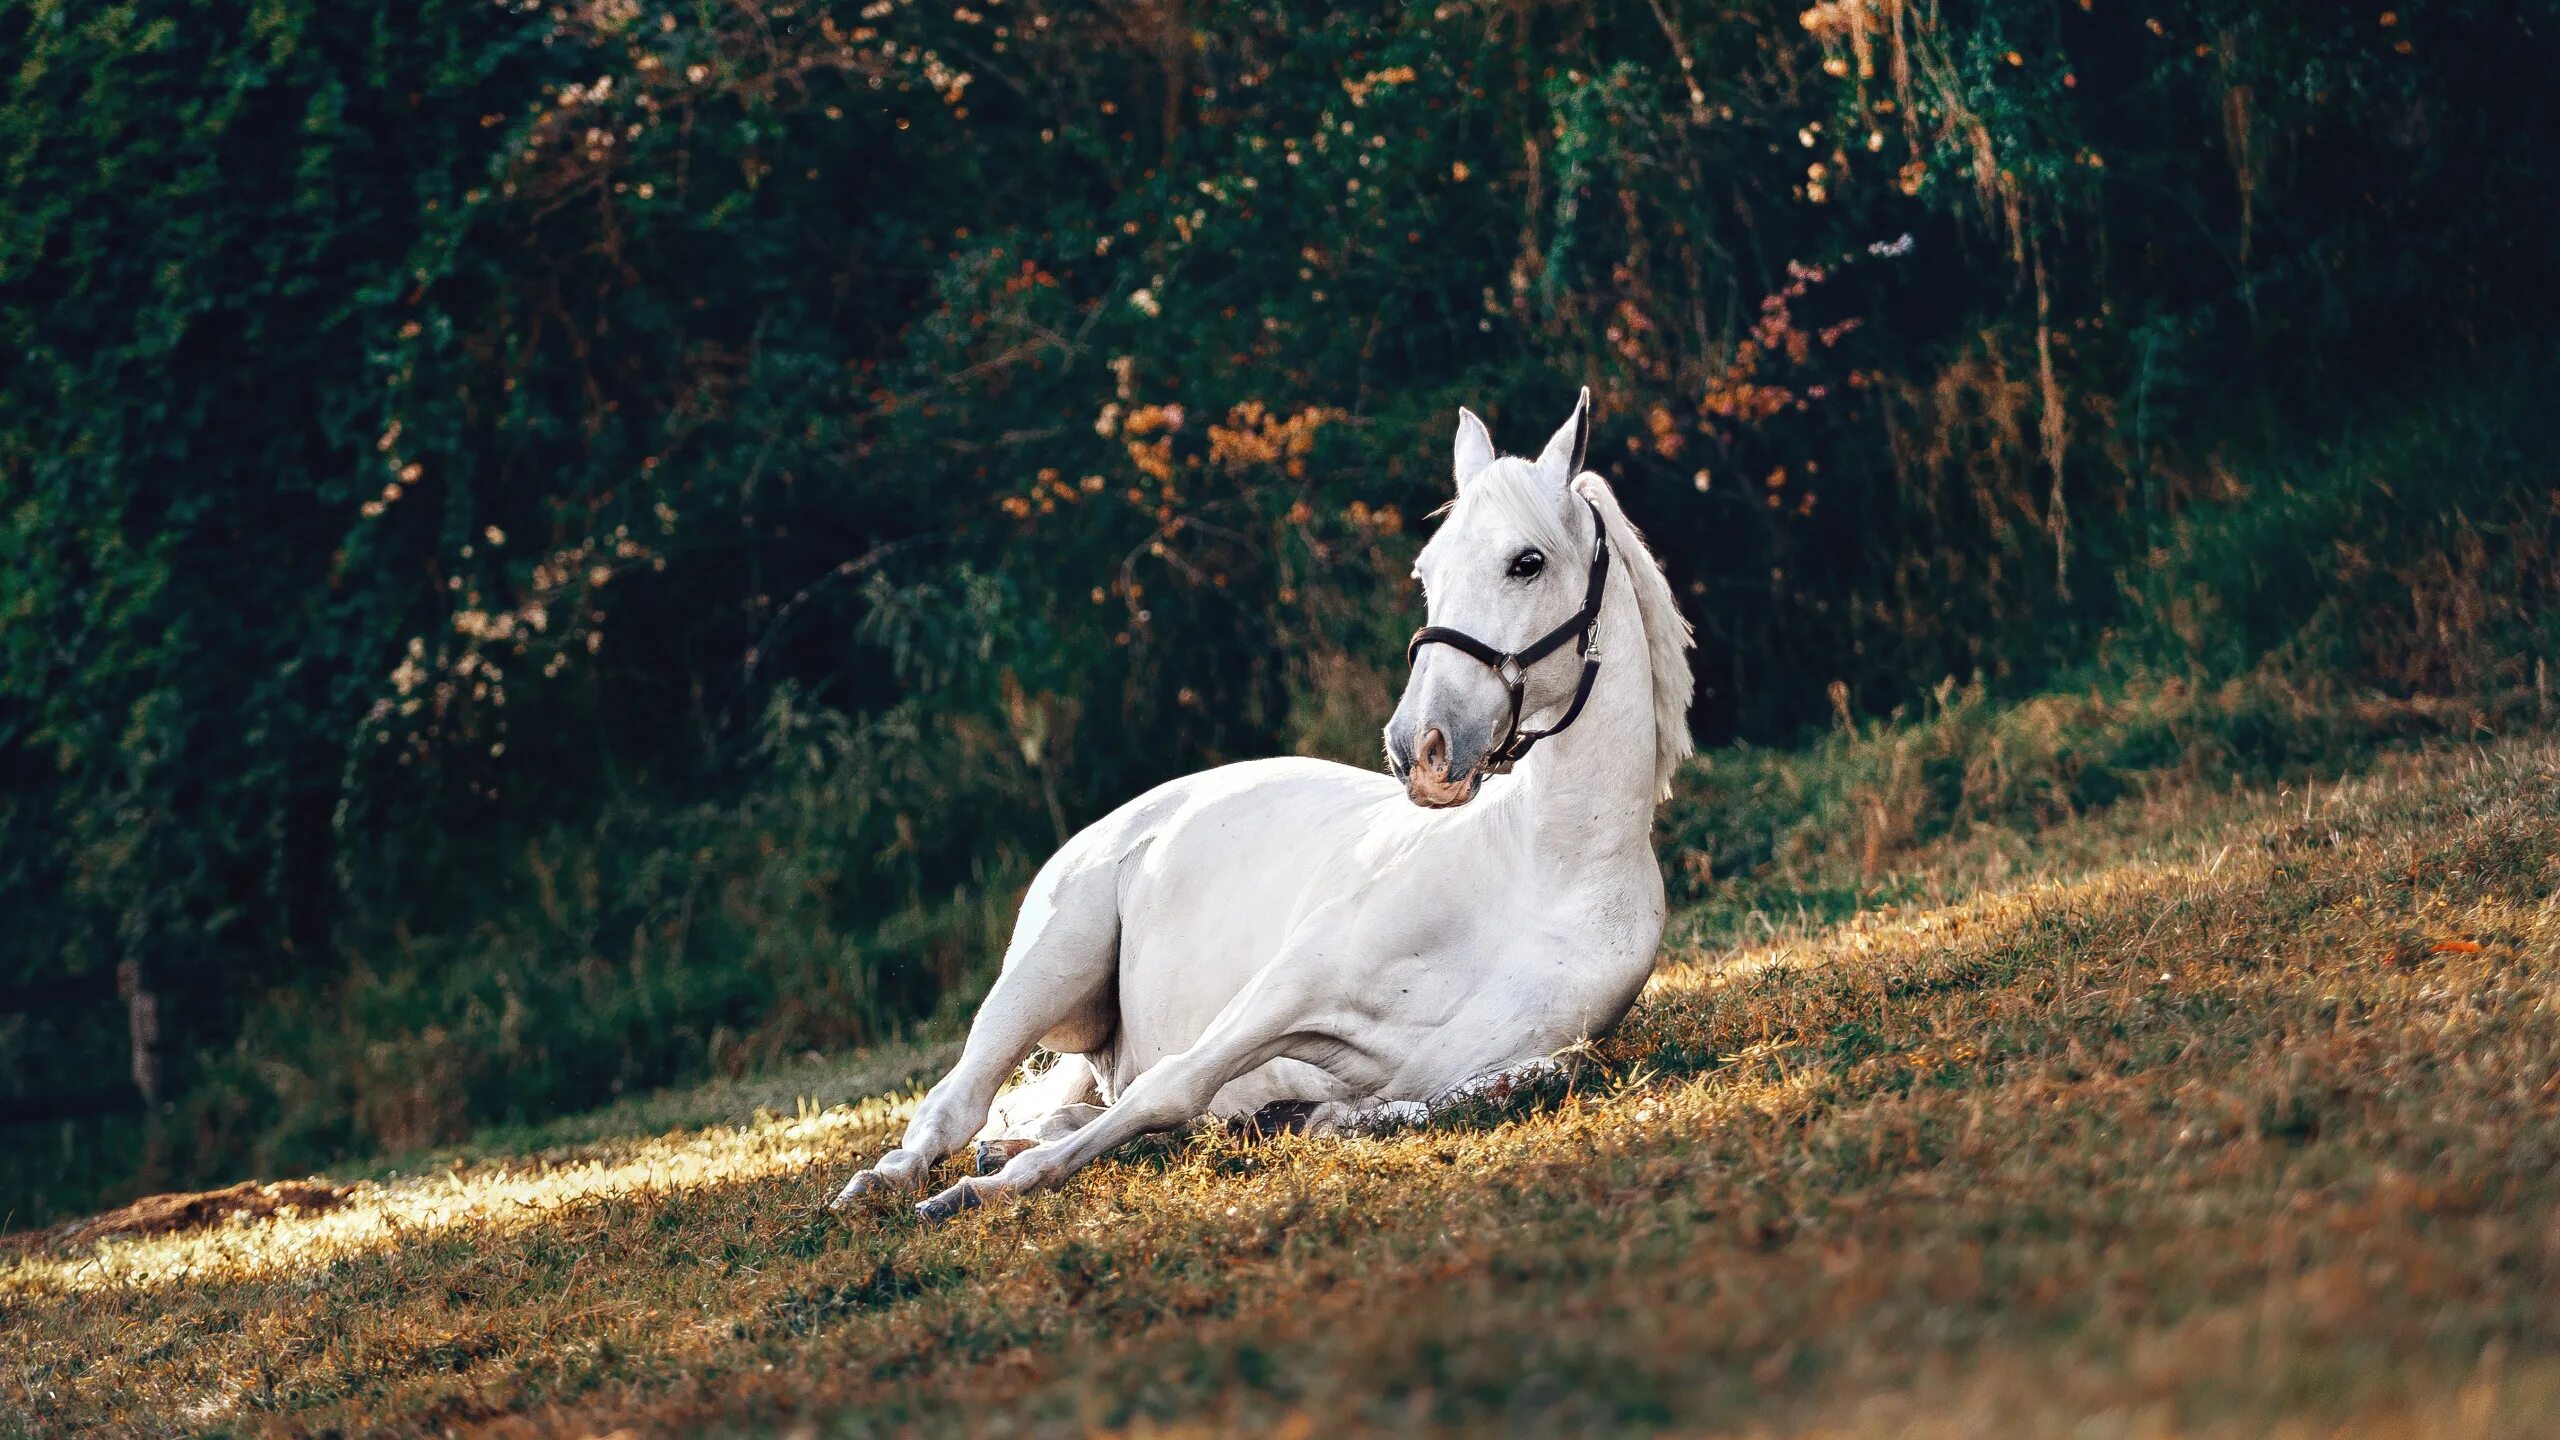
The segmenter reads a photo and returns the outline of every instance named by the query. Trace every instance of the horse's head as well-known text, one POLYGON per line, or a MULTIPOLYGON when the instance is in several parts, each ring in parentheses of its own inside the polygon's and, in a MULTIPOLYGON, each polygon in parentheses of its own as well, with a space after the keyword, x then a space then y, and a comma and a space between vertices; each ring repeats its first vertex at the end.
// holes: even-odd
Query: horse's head
POLYGON ((1585 389, 1574 411, 1534 461, 1496 455, 1487 429, 1474 414, 1461 409, 1455 443, 1456 499, 1414 568, 1425 590, 1428 627, 1417 639, 1409 682, 1385 733, 1388 765, 1416 804, 1439 809, 1472 800, 1486 775, 1508 767, 1502 749, 1537 715, 1553 716, 1572 703, 1582 675, 1574 629, 1590 589, 1598 518, 1571 489, 1582 463, 1591 398, 1585 389), (1522 664, 1497 664, 1502 658, 1532 651, 1551 636, 1560 643, 1522 664))

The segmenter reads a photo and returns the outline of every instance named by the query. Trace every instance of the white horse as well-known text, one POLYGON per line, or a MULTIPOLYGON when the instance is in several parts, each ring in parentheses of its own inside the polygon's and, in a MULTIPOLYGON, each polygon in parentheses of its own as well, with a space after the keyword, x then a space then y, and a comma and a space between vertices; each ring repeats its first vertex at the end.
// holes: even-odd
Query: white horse
POLYGON ((853 1177, 835 1203, 881 1188, 920 1190, 934 1164, 980 1134, 979 1170, 916 1207, 928 1220, 1054 1183, 1142 1133, 1294 1103, 1315 1128, 1357 1127, 1500 1088, 1623 1018, 1652 971, 1665 918, 1665 893, 1650 839, 1655 806, 1689 749, 1689 629, 1653 559, 1599 475, 1581 472, 1589 390, 1536 461, 1497 457, 1483 423, 1462 410, 1455 442, 1456 499, 1416 565, 1432 623, 1414 638, 1412 676, 1385 734, 1390 776, 1304 757, 1238 763, 1162 784, 1075 836, 1041 869, 1024 900, 999 978, 976 1015, 960 1061, 925 1097, 897 1147, 853 1177), (1037 1046, 1060 1057, 989 1118, 1000 1088, 1037 1046))

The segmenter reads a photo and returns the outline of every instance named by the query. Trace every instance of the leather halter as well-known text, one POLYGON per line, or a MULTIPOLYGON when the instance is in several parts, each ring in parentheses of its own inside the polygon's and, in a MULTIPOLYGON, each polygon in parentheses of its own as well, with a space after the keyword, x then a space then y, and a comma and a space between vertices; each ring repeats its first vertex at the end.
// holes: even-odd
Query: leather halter
POLYGON ((1504 739, 1489 752, 1481 767, 1486 774, 1507 774, 1538 741, 1564 731, 1579 717, 1592 691, 1602 662, 1595 640, 1610 557, 1605 525, 1595 504, 1585 499, 1594 523, 1595 548, 1590 565, 1585 599, 1578 613, 1520 651, 1505 653, 1455 628, 1426 625, 1415 632, 1408 644, 1407 657, 1409 667, 1423 646, 1435 643, 1449 645, 1494 670, 1509 692, 1510 709, 1504 739), (1570 707, 1556 724, 1542 731, 1522 731, 1520 722, 1527 668, 1559 649, 1570 638, 1584 664, 1570 707))

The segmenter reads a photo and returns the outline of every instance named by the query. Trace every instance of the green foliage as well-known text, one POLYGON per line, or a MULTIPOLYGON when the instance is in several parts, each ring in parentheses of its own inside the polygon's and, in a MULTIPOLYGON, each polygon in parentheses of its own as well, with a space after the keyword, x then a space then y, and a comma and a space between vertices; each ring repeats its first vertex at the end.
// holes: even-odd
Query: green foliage
POLYGON ((678 1076, 880 1035, 966 993, 1021 875, 1069 829, 1170 773, 1282 749, 1367 757, 1413 606, 1400 585, 1462 401, 1526 445, 1586 379, 1603 400, 1593 455, 1662 552, 1700 630, 1701 731, 1766 741, 1899 703, 1956 673, 2008 694, 2097 669, 2212 683, 2278 657, 2402 694, 2532 682, 2513 658, 2548 640, 2547 482, 2504 401, 2448 395, 2442 425, 2338 463, 2287 460, 2434 370, 2470 377, 2548 331, 2547 300, 2514 284, 2551 261, 2549 33, 2487 6, 2411 4, 2390 20, 2217 1, 2153 25, 2115 4, 1434 7, 921 5, 429 4, 398 20, 317 0, 163 0, 100 9, 0 1, 0 490, 0 1006, 63 1019, 0 1024, 0 1101, 23 1108, 57 1072, 122 1073, 116 969, 160 1002, 172 1111, 103 1147, 177 1174, 344 1146, 423 1142, 678 1076), (2352 632, 2397 587, 2413 596, 2387 640, 2352 632), (2405 479, 2452 456, 2486 457, 2463 488, 2405 479))
POLYGON ((2415 387, 2402 403, 2319 444, 2251 459, 2231 477, 2226 503, 2194 508, 2159 524, 2150 554, 2128 576, 2129 600, 2150 623, 2135 626, 2118 649, 2127 663, 2224 676, 2273 655, 2301 673, 2357 677, 2401 694, 2465 695, 2553 687, 2548 661, 2560 648, 2560 487, 2560 440, 2541 419, 2560 373, 2543 346, 2532 346, 2415 387))
POLYGON ((864 877, 883 863, 870 850, 881 742, 832 712, 801 710, 782 697, 760 732, 768 779, 736 802, 679 808, 615 804, 584 828, 557 827, 526 840, 494 893, 470 907, 479 922, 423 935, 400 933, 350 956, 351 972, 323 991, 284 991, 246 1018, 236 1057, 216 1064, 190 1117, 224 1144, 276 1164, 313 1153, 420 1150, 452 1143, 488 1123, 526 1123, 697 1075, 764 1072, 805 1053, 879 1042, 947 1000, 972 997, 1010 929, 1011 901, 1028 872, 983 868, 947 894, 916 900, 886 918, 862 902, 864 877))

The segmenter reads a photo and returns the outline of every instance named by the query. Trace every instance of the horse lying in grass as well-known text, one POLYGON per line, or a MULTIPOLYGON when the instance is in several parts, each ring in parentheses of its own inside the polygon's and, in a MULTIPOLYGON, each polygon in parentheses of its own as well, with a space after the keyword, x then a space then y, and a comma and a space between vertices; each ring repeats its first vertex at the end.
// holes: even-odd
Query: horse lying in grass
POLYGON ((1352 1128, 1425 1114, 1433 1103, 1500 1090, 1626 1014, 1652 970, 1665 918, 1665 895, 1650 838, 1655 806, 1689 748, 1689 630, 1659 569, 1599 475, 1580 472, 1591 402, 1588 391, 1536 461, 1497 457, 1483 423, 1462 410, 1455 443, 1456 500, 1416 564, 1431 623, 1413 637, 1410 680, 1385 733, 1389 776, 1305 757, 1238 763, 1162 784, 1075 836, 1040 871, 1024 900, 1000 976, 975 1017, 960 1061, 926 1096, 897 1146, 850 1180, 835 1204, 880 1189, 920 1190, 934 1164, 980 1134, 979 1170, 916 1207, 928 1220, 1053 1183, 1144 1132, 1292 1106, 1312 1128, 1352 1128), (1000 1088, 1037 1046, 1059 1057, 989 1119, 1000 1088))

